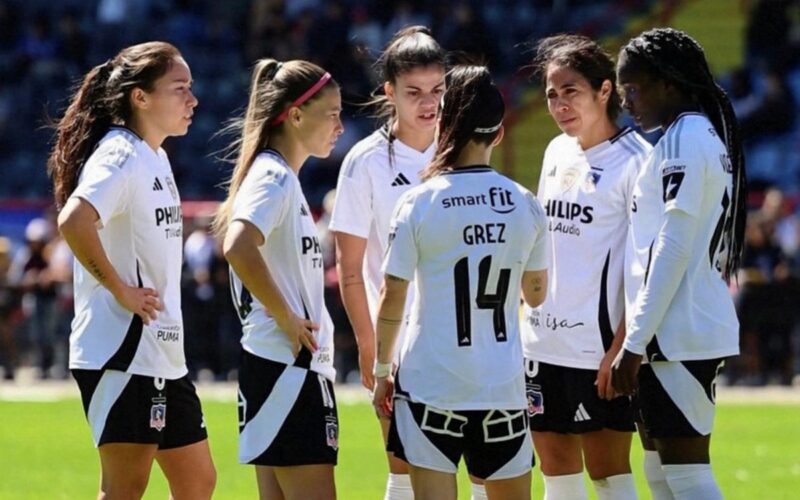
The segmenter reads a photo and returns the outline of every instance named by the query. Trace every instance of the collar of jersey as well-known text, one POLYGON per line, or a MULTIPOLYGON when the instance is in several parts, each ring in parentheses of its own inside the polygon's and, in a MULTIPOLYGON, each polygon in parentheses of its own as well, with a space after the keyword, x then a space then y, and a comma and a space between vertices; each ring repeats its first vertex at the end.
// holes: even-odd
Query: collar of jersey
POLYGON ((705 118, 710 121, 705 113, 694 111, 685 111, 687 112, 680 113, 673 121, 665 131, 663 135, 665 135, 678 124, 679 121, 686 117, 691 116, 696 116, 705 118))
MULTIPOLYGON (((134 137, 139 141, 144 143, 143 151, 148 151, 153 154, 157 158, 161 159, 160 146, 158 150, 151 149, 153 148, 143 140, 144 139, 132 129, 123 125, 114 124, 109 127, 109 132, 117 131, 129 134, 134 137)), ((99 146, 99 142, 95 147, 95 149, 99 146)))
POLYGON ((290 167, 284 156, 276 150, 271 148, 266 148, 261 151, 261 153, 265 153, 275 158, 289 171, 294 174, 294 170, 290 167))
MULTIPOLYGON (((402 150, 407 151, 410 155, 423 157, 429 154, 436 145, 436 140, 433 141, 426 150, 422 151, 417 150, 401 141, 397 136, 393 136, 392 144, 402 150)), ((382 137, 388 142, 392 136, 389 132, 388 124, 380 128, 382 137)))
POLYGON ((493 171, 492 167, 488 165, 470 165, 466 166, 457 168, 441 173, 444 175, 459 174, 474 173, 478 173, 489 172, 493 171))
POLYGON ((111 125, 110 128, 112 130, 117 129, 115 130, 120 130, 128 133, 132 135, 138 139, 139 140, 143 141, 144 139, 138 134, 135 131, 128 127, 123 125, 118 125, 114 124, 116 125, 111 125))
POLYGON ((633 130, 629 127, 623 127, 622 129, 606 140, 595 145, 585 150, 582 149, 576 139, 576 146, 582 151, 588 162, 597 161, 609 152, 614 150, 614 144, 627 134, 633 130))

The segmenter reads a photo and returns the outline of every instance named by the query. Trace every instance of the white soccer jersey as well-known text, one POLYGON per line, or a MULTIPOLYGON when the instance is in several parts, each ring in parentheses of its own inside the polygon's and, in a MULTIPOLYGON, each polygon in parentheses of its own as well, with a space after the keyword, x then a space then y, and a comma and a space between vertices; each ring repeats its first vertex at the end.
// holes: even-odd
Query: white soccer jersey
MULTIPOLYGON (((345 158, 340 171, 330 229, 367 239, 363 270, 367 300, 373 323, 377 320, 378 305, 383 276, 381 265, 388 245, 389 225, 396 202, 402 194, 420 183, 420 173, 433 157, 435 143, 422 153, 396 139, 390 142, 393 155, 389 155, 390 143, 387 128, 383 127, 355 145, 345 158)), ((406 303, 408 311, 413 300, 413 289, 411 286, 406 303)), ((402 345, 405 328, 401 328, 398 345, 402 345)))
POLYGON ((652 147, 632 129, 624 129, 610 139, 584 151, 576 139, 563 134, 552 140, 545 152, 539 185, 538 196, 548 216, 547 241, 551 256, 548 267, 548 288, 545 302, 537 308, 524 307, 524 321, 522 327, 524 351, 526 358, 556 365, 584 369, 597 369, 604 354, 609 348, 624 312, 623 269, 630 197, 639 167, 652 147))
POLYGON ((398 385, 415 401, 443 409, 462 410, 493 409, 517 409, 526 407, 522 347, 519 336, 518 309, 523 271, 546 269, 545 216, 540 204, 529 191, 486 166, 464 167, 436 177, 413 189, 400 199, 392 222, 391 243, 384 265, 385 273, 415 282, 416 294, 398 370, 398 385))
POLYGON ((157 152, 130 130, 114 126, 103 138, 82 169, 77 187, 71 195, 89 202, 99 214, 98 232, 102 246, 114 268, 124 282, 132 286, 150 287, 157 291, 164 308, 150 324, 144 325, 139 317, 123 308, 106 288, 99 284, 92 274, 76 261, 74 267, 75 316, 70 337, 70 369, 114 369, 134 374, 172 379, 180 378, 187 373, 183 348, 184 336, 181 307, 180 284, 182 261, 182 220, 181 203, 166 153, 161 148, 157 152))
MULTIPOLYGON (((323 258, 315 224, 297 176, 276 151, 268 150, 258 155, 235 197, 231 220, 242 220, 253 224, 264 236, 265 242, 259 249, 272 277, 290 308, 297 315, 316 322, 321 328, 314 334, 319 348, 310 361, 310 369, 333 381, 336 377, 333 362, 333 324, 324 302, 324 275, 323 258)), ((244 288, 240 278, 231 269, 231 282, 233 301, 243 325, 242 345, 245 350, 257 356, 290 365, 295 363, 291 342, 262 304, 244 288)))
POLYGON ((726 149, 706 116, 696 113, 683 113, 673 122, 656 145, 636 180, 631 208, 631 224, 628 239, 626 262, 626 300, 629 310, 625 348, 637 353, 646 350, 646 358, 652 361, 710 359, 739 354, 738 321, 728 288, 721 276, 719 258, 726 251, 721 244, 727 212, 732 201, 732 181, 730 161, 726 149), (656 323, 639 315, 639 302, 645 293, 659 293, 647 288, 647 275, 658 234, 667 211, 680 210, 695 218, 698 224, 698 232, 692 244, 688 267, 662 320, 656 323))

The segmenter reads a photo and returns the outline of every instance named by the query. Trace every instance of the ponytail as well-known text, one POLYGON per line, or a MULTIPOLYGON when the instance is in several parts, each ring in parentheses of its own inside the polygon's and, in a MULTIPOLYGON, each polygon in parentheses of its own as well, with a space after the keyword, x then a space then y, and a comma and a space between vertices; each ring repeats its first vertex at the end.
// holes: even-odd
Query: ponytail
POLYGON ((84 78, 63 117, 57 125, 55 145, 48 161, 48 173, 53 181, 56 206, 60 209, 77 185, 78 175, 85 161, 98 141, 113 122, 106 98, 106 85, 113 70, 113 64, 110 60, 93 68, 84 78))
POLYGON ((291 107, 304 105, 318 96, 321 89, 336 83, 325 70, 310 62, 299 60, 288 61, 284 63, 268 58, 259 60, 253 69, 249 93, 248 104, 243 117, 234 120, 223 132, 238 133, 239 137, 233 142, 228 150, 228 158, 233 157, 234 168, 227 186, 226 198, 219 207, 212 223, 212 232, 219 238, 223 238, 228 226, 232 213, 234 199, 258 154, 267 147, 271 133, 282 128, 284 124, 283 120, 291 107))

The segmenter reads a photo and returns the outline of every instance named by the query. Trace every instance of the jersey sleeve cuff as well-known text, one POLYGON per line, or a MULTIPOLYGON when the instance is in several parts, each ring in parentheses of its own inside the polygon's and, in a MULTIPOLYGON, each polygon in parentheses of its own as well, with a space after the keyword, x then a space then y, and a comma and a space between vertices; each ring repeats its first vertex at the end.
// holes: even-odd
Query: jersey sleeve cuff
POLYGON ((382 270, 384 275, 390 275, 411 282, 414 278, 414 272, 407 273, 403 271, 389 266, 385 266, 382 270))
POLYGON ((69 197, 79 199, 87 203, 94 209, 98 216, 98 221, 101 228, 105 226, 109 219, 111 214, 107 213, 105 209, 95 200, 90 196, 85 193, 74 193, 69 197))
POLYGON ((338 221, 334 219, 331 222, 329 228, 330 231, 345 233, 354 236, 366 239, 368 239, 369 235, 369 226, 365 229, 352 224, 343 223, 338 221))
POLYGON ((623 348, 628 351, 634 354, 640 355, 644 355, 646 350, 646 346, 642 346, 638 343, 630 338, 626 338, 623 344, 623 348))

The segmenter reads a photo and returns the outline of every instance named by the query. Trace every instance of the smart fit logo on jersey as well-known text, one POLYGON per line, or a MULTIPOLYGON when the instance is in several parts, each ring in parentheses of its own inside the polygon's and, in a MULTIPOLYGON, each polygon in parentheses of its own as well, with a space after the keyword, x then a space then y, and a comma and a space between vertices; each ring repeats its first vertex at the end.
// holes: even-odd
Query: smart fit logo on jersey
POLYGON ((488 205, 493 212, 500 214, 507 214, 512 212, 516 207, 511 197, 512 192, 504 188, 495 186, 490 188, 487 193, 476 195, 457 196, 446 198, 442 200, 442 206, 446 209, 454 207, 484 205, 488 205))

